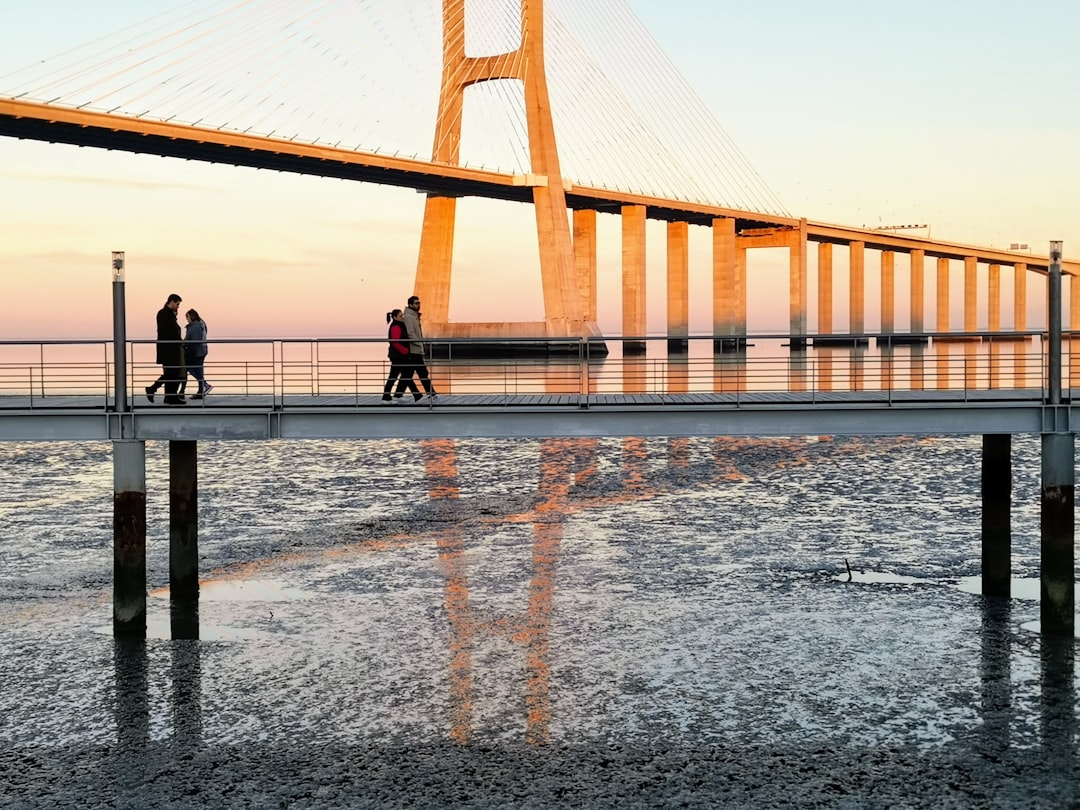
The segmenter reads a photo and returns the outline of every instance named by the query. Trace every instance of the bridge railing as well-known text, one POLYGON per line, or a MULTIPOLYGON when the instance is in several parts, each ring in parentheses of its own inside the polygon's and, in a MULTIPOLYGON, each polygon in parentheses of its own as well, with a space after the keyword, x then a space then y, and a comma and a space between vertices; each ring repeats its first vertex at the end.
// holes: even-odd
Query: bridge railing
MULTIPOLYGON (((540 355, 537 341, 501 339, 486 347, 483 340, 428 340, 430 376, 438 393, 494 405, 518 397, 587 403, 612 395, 652 397, 662 402, 685 403, 700 395, 724 394, 734 404, 766 395, 798 402, 826 401, 840 393, 889 402, 910 392, 948 391, 966 397, 977 392, 1045 392, 1047 360, 1044 335, 1033 332, 1021 334, 957 333, 918 335, 799 336, 760 333, 741 336, 690 336, 680 350, 670 350, 668 336, 545 341, 540 355), (511 356, 493 358, 462 355, 494 347, 511 356), (791 347, 805 340, 806 348, 791 347)), ((206 379, 215 387, 203 406, 335 404, 343 407, 378 404, 389 369, 384 338, 271 338, 213 340, 205 364, 206 379)), ((109 407, 115 372, 111 342, 101 340, 0 341, 0 408, 109 407)), ((136 407, 147 407, 144 389, 160 376, 154 341, 136 339, 127 345, 128 400, 136 407)), ((1067 339, 1063 351, 1064 389, 1080 386, 1080 341, 1074 354, 1067 339)), ((196 382, 187 378, 186 393, 194 394, 196 382)))

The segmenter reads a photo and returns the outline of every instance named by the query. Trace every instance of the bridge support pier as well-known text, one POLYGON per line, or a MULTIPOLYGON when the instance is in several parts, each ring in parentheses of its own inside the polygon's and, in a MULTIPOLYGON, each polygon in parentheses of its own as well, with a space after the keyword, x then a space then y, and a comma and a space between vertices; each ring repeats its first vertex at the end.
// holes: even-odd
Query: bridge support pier
POLYGON ((1041 585, 1040 618, 1041 632, 1045 635, 1073 637, 1075 633, 1074 494, 1075 475, 1074 466, 1074 434, 1066 432, 1042 433, 1040 533, 1041 585))
POLYGON ((171 440, 169 446, 169 539, 170 600, 174 603, 197 601, 199 596, 197 492, 197 441, 171 440))
POLYGON ((982 501, 982 571, 982 592, 984 596, 1009 598, 1011 592, 1011 496, 1012 484, 1011 461, 1011 434, 987 434, 982 437, 981 491, 982 501))
POLYGON ((146 499, 145 442, 132 440, 113 441, 114 487, 113 533, 114 573, 113 604, 113 630, 115 637, 146 638, 146 499))
POLYGON ((646 332, 646 207, 642 205, 627 205, 622 207, 622 287, 623 333, 628 339, 624 339, 622 350, 624 356, 646 354, 646 343, 644 339, 646 332))

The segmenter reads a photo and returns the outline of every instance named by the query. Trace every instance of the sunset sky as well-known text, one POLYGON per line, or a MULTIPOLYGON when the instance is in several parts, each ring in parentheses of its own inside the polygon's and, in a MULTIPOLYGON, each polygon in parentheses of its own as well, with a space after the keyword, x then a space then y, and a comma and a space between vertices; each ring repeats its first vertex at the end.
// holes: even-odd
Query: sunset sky
MULTIPOLYGON (((969 3, 962 0, 892 4, 839 0, 739 3, 722 0, 626 0, 658 43, 793 216, 854 225, 930 224, 930 235, 945 240, 1002 247, 1019 240, 1043 254, 1050 239, 1064 239, 1066 258, 1080 255, 1080 55, 1067 45, 1080 25, 1080 6, 1061 0, 969 3)), ((6 305, 0 339, 102 337, 111 333, 110 250, 126 251, 129 335, 151 336, 155 313, 169 292, 178 292, 212 324, 216 337, 380 335, 385 312, 411 295, 424 198, 414 191, 0 138, 0 298, 6 305)), ((527 206, 465 199, 460 205, 451 316, 456 321, 542 318, 533 215, 527 206)), ((12 89, 3 77, 28 64, 121 28, 175 0, 38 0, 33 4, 4 0, 6 15, 0 34, 0 92, 12 89)), ((786 258, 763 252, 751 259, 750 328, 757 331, 786 329, 786 295, 776 308, 775 286, 786 283, 786 258)), ((610 333, 620 330, 619 220, 600 217, 600 326, 610 333)), ((692 227, 691 331, 709 332, 708 231, 692 227)), ((664 230, 655 223, 649 229, 649 331, 664 328, 664 230)))

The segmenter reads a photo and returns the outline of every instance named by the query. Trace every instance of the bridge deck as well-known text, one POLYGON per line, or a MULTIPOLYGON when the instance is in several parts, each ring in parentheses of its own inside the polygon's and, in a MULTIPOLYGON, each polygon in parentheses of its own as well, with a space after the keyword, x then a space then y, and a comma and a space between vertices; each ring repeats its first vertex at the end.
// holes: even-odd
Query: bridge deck
POLYGON ((388 405, 377 395, 224 395, 178 407, 136 402, 129 413, 116 414, 106 396, 64 395, 46 397, 0 396, 0 440, 107 440, 123 438, 216 440, 289 438, 478 437, 757 435, 968 435, 986 433, 1031 433, 1070 425, 1072 405, 1045 406, 1040 389, 1003 389, 970 391, 944 390, 925 391, 755 392, 664 394, 463 394, 388 405))

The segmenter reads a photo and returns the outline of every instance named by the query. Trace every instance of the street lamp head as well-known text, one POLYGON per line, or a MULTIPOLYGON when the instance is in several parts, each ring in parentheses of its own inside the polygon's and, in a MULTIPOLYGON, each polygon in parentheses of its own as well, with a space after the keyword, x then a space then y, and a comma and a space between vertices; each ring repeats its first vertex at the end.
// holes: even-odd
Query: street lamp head
POLYGON ((1063 240, 1050 241, 1050 260, 1055 263, 1060 262, 1062 255, 1063 240))
POLYGON ((125 273, 125 253, 122 251, 112 251, 112 276, 114 281, 124 281, 125 273))

